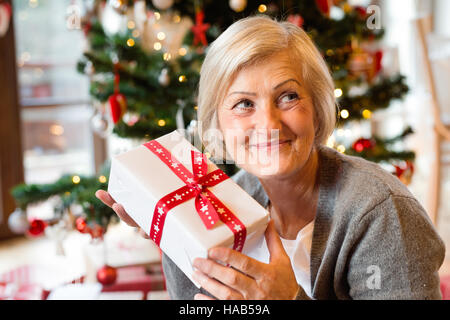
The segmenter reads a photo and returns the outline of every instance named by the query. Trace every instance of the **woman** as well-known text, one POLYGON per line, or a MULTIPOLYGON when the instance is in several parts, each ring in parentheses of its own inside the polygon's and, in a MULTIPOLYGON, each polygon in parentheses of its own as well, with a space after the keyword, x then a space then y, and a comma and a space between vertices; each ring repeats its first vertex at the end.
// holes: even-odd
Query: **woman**
MULTIPOLYGON (((266 231, 264 245, 245 254, 226 248, 213 248, 208 253, 208 259, 194 259, 194 277, 202 286, 199 291, 166 255, 162 258, 169 292, 173 299, 349 299, 440 299, 438 270, 444 259, 445 247, 421 205, 398 179, 375 164, 360 158, 343 155, 324 145, 335 126, 335 104, 333 83, 323 58, 303 30, 287 22, 279 22, 268 17, 259 15, 237 21, 211 44, 201 70, 198 97, 198 117, 203 141, 216 157, 221 146, 207 144, 212 129, 217 129, 222 134, 226 151, 241 169, 232 178, 270 212, 271 221, 266 231)), ((123 209, 105 191, 98 191, 97 196, 114 210, 128 224, 136 226, 123 209)))

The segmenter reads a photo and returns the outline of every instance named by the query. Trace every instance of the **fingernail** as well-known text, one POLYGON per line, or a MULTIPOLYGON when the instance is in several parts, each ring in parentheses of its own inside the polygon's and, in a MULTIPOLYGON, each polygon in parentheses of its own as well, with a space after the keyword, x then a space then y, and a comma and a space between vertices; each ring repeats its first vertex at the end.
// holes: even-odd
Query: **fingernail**
POLYGON ((193 266, 197 268, 201 267, 202 263, 202 258, 195 258, 193 262, 193 266))

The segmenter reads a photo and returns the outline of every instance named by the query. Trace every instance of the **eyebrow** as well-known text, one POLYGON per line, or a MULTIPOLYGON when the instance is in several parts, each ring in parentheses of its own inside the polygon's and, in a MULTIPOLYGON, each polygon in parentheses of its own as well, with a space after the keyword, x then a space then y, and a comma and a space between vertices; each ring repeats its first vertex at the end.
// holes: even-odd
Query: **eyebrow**
MULTIPOLYGON (((272 90, 276 90, 277 89, 288 82, 293 81, 297 83, 300 87, 300 83, 295 79, 291 78, 291 79, 286 80, 275 86, 272 90)), ((236 91, 231 93, 227 96, 229 96, 233 94, 245 94, 253 96, 256 96, 256 93, 250 92, 238 91, 236 91)))

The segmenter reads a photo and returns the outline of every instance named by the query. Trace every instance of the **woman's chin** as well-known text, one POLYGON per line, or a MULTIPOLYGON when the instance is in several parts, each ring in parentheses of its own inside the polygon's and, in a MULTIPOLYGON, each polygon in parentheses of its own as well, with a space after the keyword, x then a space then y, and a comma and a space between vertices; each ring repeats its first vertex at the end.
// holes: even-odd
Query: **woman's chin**
POLYGON ((285 176, 289 176, 292 172, 296 171, 296 166, 295 166, 288 162, 278 161, 273 161, 273 162, 265 164, 250 165, 245 168, 244 169, 248 172, 254 175, 259 178, 268 178, 275 177, 279 178, 285 176))

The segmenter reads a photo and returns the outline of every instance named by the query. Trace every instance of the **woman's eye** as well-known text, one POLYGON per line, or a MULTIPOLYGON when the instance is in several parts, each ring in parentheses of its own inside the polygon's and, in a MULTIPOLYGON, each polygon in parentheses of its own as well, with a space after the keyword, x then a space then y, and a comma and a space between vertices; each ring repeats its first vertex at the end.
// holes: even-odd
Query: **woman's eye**
POLYGON ((233 109, 243 110, 248 109, 253 106, 253 103, 251 101, 247 100, 242 100, 233 107, 233 109))
POLYGON ((281 102, 290 102, 298 98, 298 95, 295 93, 289 93, 281 97, 281 102))

